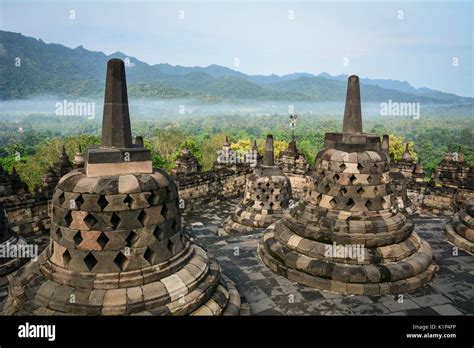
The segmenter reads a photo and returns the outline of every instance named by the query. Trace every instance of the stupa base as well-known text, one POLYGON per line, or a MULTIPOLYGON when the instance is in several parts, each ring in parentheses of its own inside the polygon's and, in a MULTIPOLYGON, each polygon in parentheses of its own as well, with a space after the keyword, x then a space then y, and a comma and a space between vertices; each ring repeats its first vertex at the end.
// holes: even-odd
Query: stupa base
MULTIPOLYGON (((275 225, 271 225, 262 237, 258 250, 259 258, 274 272, 299 283, 316 289, 351 295, 360 295, 379 296, 389 294, 397 294, 410 291, 420 287, 429 282, 438 268, 432 260, 432 252, 430 246, 414 233, 409 242, 403 242, 390 247, 392 251, 388 252, 387 257, 392 260, 377 264, 366 262, 362 264, 345 264, 324 258, 322 254, 318 258, 305 255, 296 250, 315 250, 319 247, 311 246, 309 241, 300 237, 293 237, 293 241, 289 242, 292 246, 282 244, 275 236, 275 225), (415 252, 408 250, 409 247, 418 249, 415 252)), ((316 242, 311 242, 315 244, 324 244, 316 242)))
POLYGON ((258 224, 243 224, 239 222, 233 220, 232 216, 230 216, 223 221, 222 227, 218 229, 217 234, 220 236, 227 236, 233 234, 250 234, 262 231, 269 225, 265 226, 258 226, 258 224))
POLYGON ((122 279, 122 273, 96 274, 92 283, 85 277, 58 269, 48 259, 48 248, 42 253, 37 262, 31 262, 13 279, 9 289, 9 294, 3 310, 4 315, 178 315, 240 315, 242 307, 244 314, 249 312, 248 305, 243 304, 240 296, 233 282, 221 274, 220 267, 214 259, 207 256, 204 250, 197 246, 191 244, 187 253, 178 261, 179 265, 158 265, 159 271, 152 267, 140 271, 135 280, 141 277, 148 280, 156 274, 159 278, 140 285, 132 284, 132 279, 122 279), (90 282, 87 287, 78 286, 81 281, 90 282))
POLYGON ((456 232, 452 221, 450 221, 445 225, 444 229, 445 235, 447 240, 452 244, 457 247, 466 251, 471 254, 474 254, 474 242, 470 241, 462 236, 456 232))

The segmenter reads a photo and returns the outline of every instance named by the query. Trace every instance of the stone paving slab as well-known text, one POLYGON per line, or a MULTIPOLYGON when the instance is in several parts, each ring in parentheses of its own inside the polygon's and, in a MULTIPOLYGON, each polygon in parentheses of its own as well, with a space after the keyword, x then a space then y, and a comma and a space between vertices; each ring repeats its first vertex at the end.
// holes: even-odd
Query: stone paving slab
POLYGON ((258 315, 467 315, 474 315, 474 257, 447 242, 443 233, 443 226, 448 220, 444 218, 421 217, 414 219, 416 232, 432 246, 436 262, 440 267, 431 283, 413 291, 396 296, 347 296, 313 289, 288 280, 270 271, 258 258, 256 248, 262 232, 253 234, 218 237, 215 232, 219 225, 233 210, 234 205, 238 203, 237 199, 204 208, 201 212, 191 212, 185 218, 188 226, 187 230, 197 243, 216 256, 225 274, 236 283, 237 287, 248 300, 253 314, 258 315))

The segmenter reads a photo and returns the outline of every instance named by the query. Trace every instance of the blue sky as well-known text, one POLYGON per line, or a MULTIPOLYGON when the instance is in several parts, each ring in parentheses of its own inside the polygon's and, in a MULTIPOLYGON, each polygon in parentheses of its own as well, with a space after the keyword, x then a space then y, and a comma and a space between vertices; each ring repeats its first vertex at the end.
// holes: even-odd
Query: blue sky
POLYGON ((299 72, 342 74, 357 74, 362 77, 406 80, 418 87, 428 87, 465 96, 473 96, 473 4, 469 1, 363 1, 307 1, 299 2, 277 1, 246 1, 234 2, 190 1, 184 2, 146 1, 41 1, 0 0, 0 28, 39 38, 48 43, 59 43, 69 47, 83 46, 88 49, 108 53, 120 51, 151 64, 162 63, 187 66, 223 65, 250 74, 284 74, 299 72), (70 10, 75 10, 75 19, 70 19, 70 10), (453 59, 459 63, 453 67, 453 59), (235 67, 236 58, 240 65, 235 67))

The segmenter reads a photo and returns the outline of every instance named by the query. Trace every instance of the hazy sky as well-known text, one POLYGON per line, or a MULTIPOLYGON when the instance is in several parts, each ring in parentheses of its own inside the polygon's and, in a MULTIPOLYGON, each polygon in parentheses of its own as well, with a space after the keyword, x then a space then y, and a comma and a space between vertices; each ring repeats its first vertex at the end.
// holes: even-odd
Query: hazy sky
POLYGON ((423 1, 337 1, 333 2, 317 1, 294 2, 282 1, 249 1, 231 2, 191 1, 183 2, 145 1, 42 1, 0 0, 0 28, 41 39, 48 43, 59 43, 69 47, 81 45, 90 50, 102 51, 108 54, 120 51, 151 64, 160 63, 189 66, 223 65, 249 74, 284 74, 298 72, 341 74, 357 74, 362 77, 406 80, 418 87, 428 87, 467 96, 473 96, 473 6, 472 2, 446 1, 431 2, 423 1), (76 18, 70 18, 73 9, 76 18))

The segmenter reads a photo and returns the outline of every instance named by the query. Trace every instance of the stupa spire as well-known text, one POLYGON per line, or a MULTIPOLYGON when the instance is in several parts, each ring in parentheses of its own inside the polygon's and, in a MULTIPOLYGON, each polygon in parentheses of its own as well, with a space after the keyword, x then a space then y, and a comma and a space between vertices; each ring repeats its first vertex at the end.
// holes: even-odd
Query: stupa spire
POLYGON ((265 148, 264 161, 264 165, 267 166, 273 166, 274 164, 274 149, 273 136, 271 135, 267 135, 266 143, 265 148))
POLYGON ((362 125, 361 108, 360 93, 359 76, 353 75, 348 78, 348 82, 344 115, 342 133, 362 133, 362 125))
POLYGON ((107 69, 105 90, 103 119, 102 126, 102 146, 120 148, 128 148, 132 147, 132 140, 128 102, 126 81, 125 72, 125 65, 123 61, 119 59, 110 59, 107 64, 107 69))

